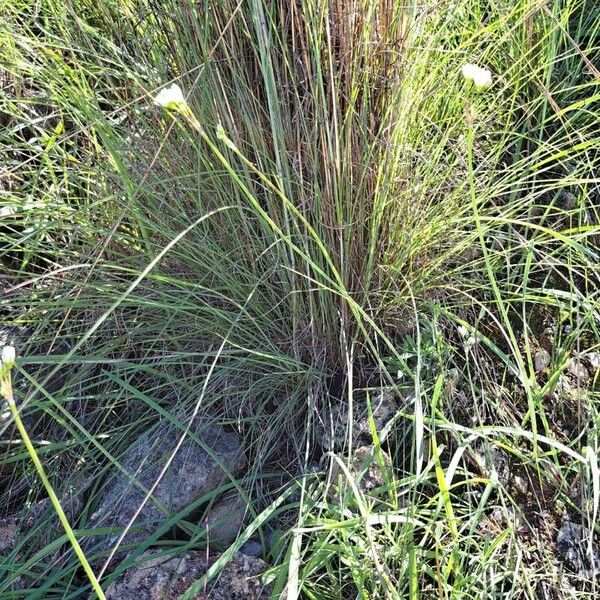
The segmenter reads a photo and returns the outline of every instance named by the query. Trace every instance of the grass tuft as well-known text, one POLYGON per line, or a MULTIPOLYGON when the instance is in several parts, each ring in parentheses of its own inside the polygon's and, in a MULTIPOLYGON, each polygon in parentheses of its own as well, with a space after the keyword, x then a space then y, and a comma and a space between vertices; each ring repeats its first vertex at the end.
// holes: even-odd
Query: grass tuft
POLYGON ((273 597, 302 598, 586 598, 595 595, 594 570, 563 569, 555 535, 566 520, 596 532, 598 511, 598 396, 600 221, 598 162, 600 11, 593 0, 472 0, 420 3, 320 0, 188 2, 174 1, 9 0, 0 29, 0 143, 3 158, 0 179, 1 343, 16 345, 20 359, 14 375, 14 411, 0 417, 0 516, 19 515, 22 529, 34 508, 36 525, 0 559, 0 598, 82 598, 105 589, 151 544, 179 553, 207 547, 206 531, 195 516, 202 503, 217 501, 218 492, 165 521, 114 573, 81 574, 89 557, 73 556, 50 508, 39 504, 50 489, 71 546, 95 534, 87 525, 110 473, 119 471, 124 454, 149 427, 173 423, 188 438, 187 423, 200 414, 239 434, 250 466, 232 485, 249 500, 252 523, 185 597, 204 589, 250 536, 280 540, 264 552, 275 584, 273 597), (370 434, 370 465, 356 470, 356 419, 363 416, 370 434), (175 82, 184 92, 187 103, 174 112, 152 104, 157 92, 175 82), (381 429, 373 400, 382 389, 398 400, 396 415, 381 429), (478 90, 460 74, 465 62, 491 70, 492 86, 478 90), (66 515, 71 495, 82 505, 76 515, 66 515), (364 487, 376 469, 380 485, 364 487))

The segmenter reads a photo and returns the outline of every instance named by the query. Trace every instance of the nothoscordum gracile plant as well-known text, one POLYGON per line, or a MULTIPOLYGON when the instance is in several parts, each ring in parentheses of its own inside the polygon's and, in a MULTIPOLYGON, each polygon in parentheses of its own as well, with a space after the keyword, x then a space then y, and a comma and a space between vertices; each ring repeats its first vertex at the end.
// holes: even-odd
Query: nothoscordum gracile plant
POLYGON ((9 344, 2 348, 0 355, 0 400, 3 399, 7 404, 15 424, 32 462, 45 488, 50 500, 70 543, 86 574, 98 599, 104 600, 104 593, 78 541, 51 483, 48 478, 40 459, 23 423, 13 392, 12 383, 12 370, 15 365, 16 355, 15 348, 9 344))

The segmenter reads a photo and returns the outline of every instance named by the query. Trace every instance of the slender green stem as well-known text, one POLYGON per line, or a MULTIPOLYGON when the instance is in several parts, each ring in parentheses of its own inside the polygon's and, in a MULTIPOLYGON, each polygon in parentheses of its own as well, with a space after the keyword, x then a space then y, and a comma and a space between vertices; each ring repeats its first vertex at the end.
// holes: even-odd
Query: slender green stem
POLYGON ((99 600, 105 600, 105 595, 79 543, 57 496, 45 472, 44 468, 30 439, 19 413, 12 389, 10 369, 5 365, 0 365, 0 392, 6 401, 8 405, 20 435, 31 459, 46 490, 63 528, 99 600))
POLYGON ((468 103, 467 108, 467 159, 468 179, 472 211, 475 225, 484 259, 486 272, 497 307, 501 315, 518 368, 521 381, 527 396, 529 409, 528 414, 532 425, 534 453, 537 454, 537 425, 535 411, 535 405, 531 391, 531 383, 528 377, 526 367, 520 352, 518 343, 508 315, 507 309, 497 282, 490 256, 486 245, 484 232, 478 206, 473 156, 474 139, 473 106, 468 103))

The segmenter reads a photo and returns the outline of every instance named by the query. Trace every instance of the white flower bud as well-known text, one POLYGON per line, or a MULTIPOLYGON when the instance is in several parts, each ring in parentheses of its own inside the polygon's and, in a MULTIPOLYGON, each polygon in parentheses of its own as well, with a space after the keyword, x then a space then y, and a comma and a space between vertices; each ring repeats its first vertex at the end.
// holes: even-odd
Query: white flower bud
POLYGON ((462 66, 462 73, 465 79, 473 83, 477 89, 483 89, 492 86, 492 74, 490 70, 486 68, 482 68, 472 63, 467 63, 462 66))
POLYGON ((16 355, 15 350, 13 346, 8 345, 3 347, 1 353, 0 357, 0 361, 2 365, 10 369, 14 364, 16 355))
POLYGON ((187 102, 180 87, 176 84, 172 84, 171 86, 163 88, 155 97, 153 101, 155 105, 163 107, 168 109, 175 110, 183 108, 187 106, 187 102))

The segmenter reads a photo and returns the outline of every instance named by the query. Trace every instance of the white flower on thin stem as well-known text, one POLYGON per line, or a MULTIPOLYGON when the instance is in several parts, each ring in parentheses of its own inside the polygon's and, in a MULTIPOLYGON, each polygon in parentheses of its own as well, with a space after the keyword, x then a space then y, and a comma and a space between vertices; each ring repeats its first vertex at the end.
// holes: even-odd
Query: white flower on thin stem
POLYGON ((16 353, 15 352, 15 347, 8 345, 3 347, 1 352, 0 359, 1 365, 10 369, 14 365, 16 353))
POLYGON ((462 66, 462 73, 465 79, 473 83, 477 89, 484 89, 492 85, 492 74, 490 70, 471 63, 467 63, 462 66))
POLYGON ((187 102, 180 87, 175 83, 162 89, 155 97, 153 101, 155 105, 174 110, 181 109, 187 106, 187 102))
POLYGON ((477 340, 475 336, 471 334, 471 332, 464 326, 460 325, 457 329, 459 334, 463 339, 463 343, 467 351, 471 349, 477 342, 477 340))

